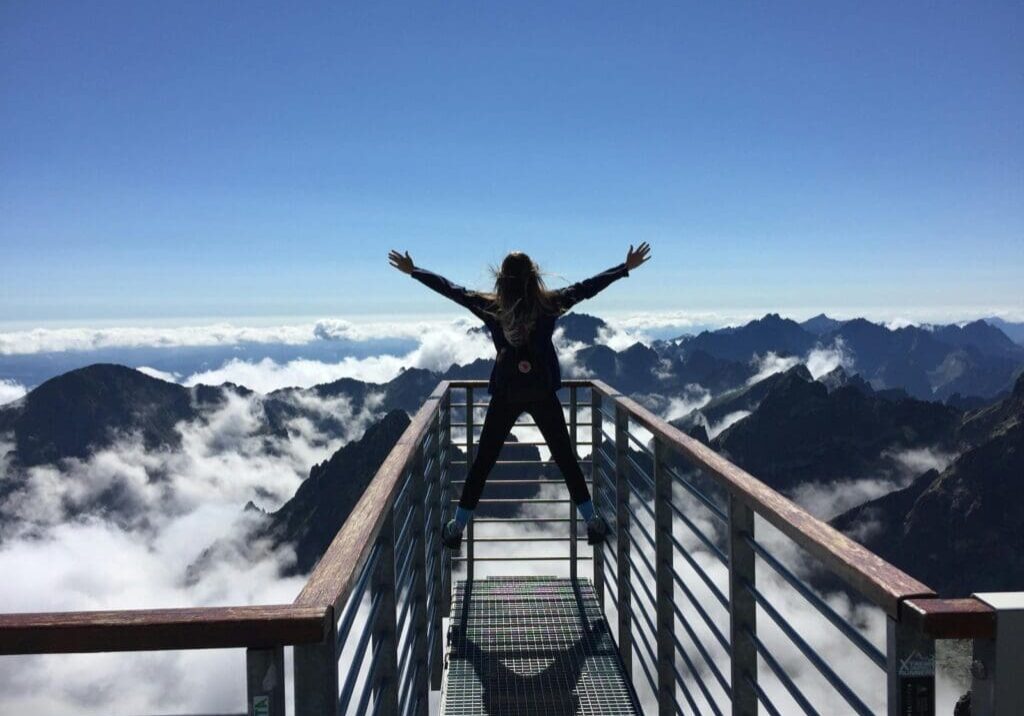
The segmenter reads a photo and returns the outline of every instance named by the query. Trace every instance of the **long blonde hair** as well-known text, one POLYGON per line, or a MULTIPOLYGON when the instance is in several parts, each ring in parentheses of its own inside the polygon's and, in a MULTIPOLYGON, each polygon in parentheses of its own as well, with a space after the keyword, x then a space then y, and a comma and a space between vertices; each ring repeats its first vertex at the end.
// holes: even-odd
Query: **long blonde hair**
POLYGON ((495 280, 494 292, 477 292, 490 302, 488 312, 501 324, 506 341, 515 346, 521 346, 527 341, 540 314, 559 315, 564 312, 557 299, 557 294, 546 287, 538 266, 526 253, 514 251, 505 256, 499 269, 490 268, 495 280))

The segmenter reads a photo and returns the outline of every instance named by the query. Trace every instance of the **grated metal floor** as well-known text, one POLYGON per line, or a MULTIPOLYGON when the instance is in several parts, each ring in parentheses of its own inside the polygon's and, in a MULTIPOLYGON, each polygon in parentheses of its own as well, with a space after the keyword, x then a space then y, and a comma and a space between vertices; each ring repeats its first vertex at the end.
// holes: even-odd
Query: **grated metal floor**
POLYGON ((606 715, 640 714, 635 696, 589 580, 578 580, 575 589, 572 580, 552 577, 494 577, 474 581, 469 589, 466 581, 459 581, 454 590, 440 714, 447 716, 606 715))

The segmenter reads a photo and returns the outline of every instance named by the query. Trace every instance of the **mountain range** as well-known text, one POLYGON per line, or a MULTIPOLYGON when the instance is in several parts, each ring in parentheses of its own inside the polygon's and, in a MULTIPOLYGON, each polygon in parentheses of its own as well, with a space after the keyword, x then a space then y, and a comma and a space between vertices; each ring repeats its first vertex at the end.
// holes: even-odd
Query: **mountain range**
MULTIPOLYGON (((565 374, 601 378, 661 414, 686 406, 671 422, 715 448, 773 487, 796 498, 808 484, 823 489, 851 481, 883 477, 894 480, 892 491, 835 517, 834 524, 917 577, 950 595, 963 589, 1024 587, 1020 499, 1024 348, 989 322, 892 329, 860 319, 841 321, 821 315, 800 323, 772 314, 742 326, 629 346, 619 352, 598 342, 609 327, 597 317, 571 313, 560 320, 560 339, 579 349, 562 353, 565 374), (934 450, 956 457, 948 465, 913 476, 908 486, 895 482, 901 452, 934 450), (999 564, 998 578, 986 577, 999 564)), ((260 401, 258 433, 267 436, 267 449, 288 438, 295 419, 306 420, 325 436, 343 433, 343 418, 322 407, 335 399, 376 416, 363 433, 314 466, 291 499, 270 513, 251 505, 261 515, 259 536, 296 547, 295 572, 309 571, 419 406, 441 378, 487 378, 493 361, 481 359, 440 372, 409 368, 384 384, 346 378, 310 388, 288 388, 261 395, 237 385, 182 387, 119 365, 97 364, 74 370, 44 382, 19 401, 0 407, 0 442, 9 451, 0 457, 0 505, 21 488, 31 468, 86 458, 126 434, 137 434, 147 450, 179 449, 182 424, 208 420, 232 394, 260 401)), ((495 471, 493 480, 560 476, 554 467, 538 472, 510 465, 495 471)), ((504 457, 537 457, 535 445, 509 445, 504 457)), ((509 485, 505 496, 530 497, 537 488, 509 485)), ((99 504, 83 507, 102 515, 131 505, 99 504)), ((0 509, 0 520, 18 520, 0 509)), ((452 479, 465 474, 461 464, 452 479)))

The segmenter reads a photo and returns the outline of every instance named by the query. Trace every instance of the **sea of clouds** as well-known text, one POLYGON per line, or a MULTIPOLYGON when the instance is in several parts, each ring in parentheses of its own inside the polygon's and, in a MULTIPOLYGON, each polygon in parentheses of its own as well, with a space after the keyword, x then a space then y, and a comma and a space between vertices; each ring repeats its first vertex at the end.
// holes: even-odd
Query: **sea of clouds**
MULTIPOLYGON (((29 468, 21 486, 0 502, 0 604, 3 612, 93 610, 291 603, 305 580, 279 576, 295 560, 291 548, 248 542, 235 550, 219 548, 197 576, 188 570, 213 543, 230 544, 248 535, 259 514, 242 510, 249 500, 271 511, 291 497, 312 466, 364 432, 367 425, 380 416, 380 400, 371 398, 358 411, 343 397, 322 400, 302 395, 303 408, 322 411, 344 422, 340 434, 323 435, 307 417, 289 423, 287 438, 269 438, 262 431, 262 396, 226 393, 224 404, 199 420, 179 423, 180 449, 146 450, 139 435, 126 435, 86 458, 29 468), (111 494, 117 494, 117 511, 89 509, 111 494)), ((56 656, 0 657, 0 713, 50 714, 236 713, 244 702, 244 653, 236 650, 56 656)), ((11 436, 0 437, 0 456, 10 448, 11 436)), ((0 480, 12 478, 0 463, 0 480)))
MULTIPOLYGON (((467 319, 401 323, 322 321, 299 325, 244 328, 228 325, 151 329, 44 329, 0 334, 0 354, 147 346, 232 345, 237 342, 276 344, 406 337, 416 342, 406 353, 319 359, 228 358, 215 367, 185 374, 139 365, 148 375, 185 385, 235 383, 258 391, 247 398, 230 392, 222 406, 201 420, 179 425, 180 450, 145 451, 138 436, 126 435, 88 458, 32 468, 24 485, 0 502, 0 572, 8 576, 0 586, 0 612, 290 603, 304 580, 278 576, 295 557, 288 549, 259 544, 219 551, 198 576, 188 570, 212 543, 226 544, 248 533, 255 515, 241 510, 250 499, 270 511, 289 499, 312 465, 359 436, 380 411, 374 400, 357 412, 345 400, 295 396, 307 408, 345 419, 342 434, 324 435, 307 419, 294 420, 284 441, 260 435, 262 394, 287 386, 307 387, 347 377, 383 384, 411 366, 439 371, 494 355, 490 339, 467 319), (122 514, 94 514, 87 509, 114 490, 127 508, 122 514)), ((238 650, 204 652, 0 657, 0 712, 66 714, 235 712, 244 699, 244 655, 238 650)), ((766 593, 830 664, 852 664, 844 675, 873 708, 885 705, 873 667, 858 664, 859 653, 772 574, 762 569, 757 576, 766 593)), ((904 467, 868 480, 798 489, 797 500, 822 519, 903 485, 929 467, 944 467, 954 456, 923 449, 893 454, 893 463, 904 467)), ((599 339, 616 350, 679 332, 711 316, 670 315, 612 320, 599 339)), ((853 361, 839 342, 799 357, 757 356, 757 380, 803 362, 816 378, 853 361)), ((781 633, 766 627, 763 639, 778 652, 802 688, 839 709, 833 693, 781 633)), ((841 594, 828 594, 827 602, 877 644, 884 644, 884 615, 841 594)), ((725 569, 712 553, 680 524, 676 536, 716 584, 725 588, 725 569)), ((794 571, 808 576, 815 566, 790 542, 759 523, 758 530, 794 571)), ((714 396, 698 384, 669 399, 662 416, 672 419, 702 408, 714 396)), ((717 529, 710 515, 684 490, 677 491, 676 502, 709 535, 717 529)), ((584 344, 569 342, 560 331, 555 338, 565 375, 586 377, 574 357, 584 344)), ((720 699, 712 672, 697 651, 691 651, 690 690, 701 697, 697 676, 720 699)), ((714 646, 714 638, 682 593, 679 606, 702 643, 714 646)), ((28 387, 8 379, 0 381, 0 403, 21 400, 28 387)), ((715 598, 695 574, 686 575, 698 601, 713 608, 715 598)), ((788 696, 769 670, 760 673, 773 700, 786 705, 788 696)), ((542 543, 521 547, 505 545, 508 554, 545 554, 556 547, 542 543)), ((712 437, 748 414, 739 410, 707 428, 712 437)), ((0 436, 0 481, 8 476, 4 458, 13 436, 0 436)), ((557 573, 548 562, 526 562, 525 571, 538 574, 557 573)), ((533 504, 522 511, 525 516, 545 516, 552 508, 533 504)), ((541 440, 535 429, 516 428, 518 439, 541 440)), ((501 563, 480 563, 479 575, 508 568, 501 563)), ((555 536, 543 523, 526 529, 540 536, 555 536)), ((710 648, 715 663, 725 674, 725 655, 710 648)), ((651 700, 639 669, 635 675, 645 702, 651 700)), ((505 527, 490 527, 490 535, 504 535, 505 527)), ((692 645, 683 629, 679 640, 692 645)))

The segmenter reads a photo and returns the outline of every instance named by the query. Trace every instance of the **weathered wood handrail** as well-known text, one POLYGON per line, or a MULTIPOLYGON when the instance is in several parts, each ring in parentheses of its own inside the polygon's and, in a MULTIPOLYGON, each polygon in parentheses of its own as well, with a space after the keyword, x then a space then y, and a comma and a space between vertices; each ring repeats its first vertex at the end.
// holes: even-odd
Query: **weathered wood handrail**
POLYGON ((911 599, 904 602, 900 619, 932 639, 990 639, 994 637, 996 626, 996 610, 973 597, 952 599, 911 599))
POLYGON ((697 440, 686 434, 632 399, 618 392, 600 380, 591 380, 591 385, 604 397, 621 406, 646 429, 663 440, 692 464, 709 475, 731 495, 742 502, 819 560, 867 599, 881 607, 889 616, 898 617, 900 602, 917 597, 935 597, 935 592, 926 585, 903 572, 829 525, 818 519, 782 495, 697 440))
POLYGON ((376 540, 378 534, 395 499, 400 481, 431 422, 432 417, 441 399, 448 390, 448 381, 441 381, 421 407, 387 456, 347 519, 317 564, 294 603, 298 605, 330 606, 337 608, 347 600, 376 540))
POLYGON ((270 605, 256 606, 41 613, 17 613, 0 615, 0 654, 9 655, 47 653, 82 653, 112 651, 174 650, 217 648, 256 648, 319 642, 325 637, 332 611, 321 606, 270 605))

